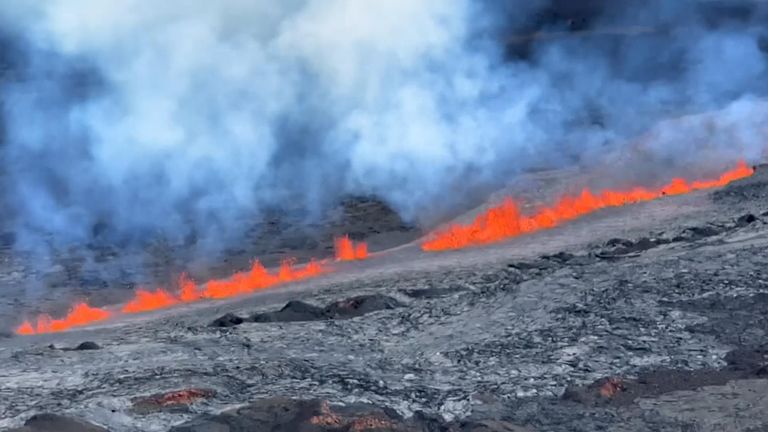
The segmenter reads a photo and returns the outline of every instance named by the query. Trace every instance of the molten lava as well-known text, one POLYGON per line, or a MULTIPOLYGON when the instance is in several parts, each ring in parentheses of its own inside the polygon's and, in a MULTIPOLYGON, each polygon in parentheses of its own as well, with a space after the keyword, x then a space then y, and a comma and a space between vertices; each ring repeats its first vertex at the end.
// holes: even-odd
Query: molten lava
MULTIPOLYGON (((133 314, 172 307, 177 304, 194 302, 206 299, 221 299, 248 293, 286 283, 314 277, 329 271, 321 262, 313 260, 302 266, 297 266, 294 259, 285 259, 275 273, 271 273, 256 260, 249 271, 235 273, 229 279, 213 280, 199 286, 185 274, 180 275, 178 293, 175 294, 161 288, 150 290, 143 288, 137 289, 133 298, 119 310, 125 314, 133 314)), ((46 315, 40 315, 37 319, 36 324, 26 321, 16 328, 16 333, 20 335, 30 335, 63 331, 105 320, 114 314, 110 311, 91 307, 84 303, 76 304, 65 318, 55 320, 46 315)))
POLYGON ((47 315, 41 315, 38 317, 35 325, 28 321, 26 321, 16 329, 16 333, 22 335, 29 335, 41 333, 48 333, 65 331, 71 328, 81 326, 108 319, 113 314, 106 310, 89 306, 85 303, 80 302, 74 305, 63 319, 53 319, 47 315))
POLYGON ((742 161, 735 168, 726 172, 716 179, 689 182, 681 178, 676 178, 666 185, 656 190, 651 190, 640 187, 625 191, 606 190, 596 194, 585 188, 578 196, 565 196, 551 206, 542 208, 531 215, 522 215, 515 201, 509 198, 498 205, 477 216, 473 222, 467 225, 451 225, 432 234, 422 246, 423 251, 442 251, 482 245, 497 242, 523 234, 554 227, 562 223, 606 207, 615 207, 654 199, 667 195, 679 195, 698 190, 724 186, 736 180, 751 176, 755 172, 742 161))
POLYGON ((120 310, 125 313, 136 313, 150 311, 169 307, 179 303, 178 299, 168 292, 161 288, 151 291, 142 288, 138 288, 135 294, 135 297, 120 310))
MULTIPOLYGON (((667 195, 678 195, 698 190, 724 186, 736 180, 751 176, 755 172, 742 161, 733 169, 712 180, 700 180, 691 182, 676 177, 666 185, 655 190, 639 187, 624 191, 605 190, 596 194, 585 188, 578 196, 565 196, 551 206, 542 208, 531 215, 522 215, 515 201, 509 199, 479 215, 468 225, 452 225, 435 233, 421 246, 424 251, 441 251, 488 244, 531 232, 554 227, 568 221, 603 208, 620 206, 654 199, 667 195)), ((180 275, 178 293, 172 293, 161 288, 153 290, 139 288, 131 300, 121 308, 120 313, 131 314, 167 308, 177 304, 195 302, 205 299, 221 299, 244 294, 286 283, 314 277, 329 271, 325 264, 314 260, 303 266, 297 266, 294 259, 287 259, 282 262, 276 272, 270 272, 258 261, 254 261, 251 268, 247 271, 237 273, 226 279, 212 280, 199 286, 186 275, 180 275)), ((34 323, 26 321, 16 328, 16 333, 22 335, 58 332, 108 319, 113 313, 104 309, 91 307, 85 303, 77 303, 63 319, 53 319, 47 315, 40 315, 34 323)), ((363 242, 356 243, 346 236, 335 239, 335 255, 337 261, 354 261, 368 258, 367 244, 363 242)))
POLYGON ((349 238, 349 236, 345 236, 335 239, 335 249, 336 259, 339 261, 347 261, 364 260, 368 258, 368 248, 366 242, 360 242, 356 243, 349 238))
POLYGON ((276 285, 305 279, 317 276, 327 271, 320 262, 313 260, 302 267, 297 267, 293 258, 282 261, 277 273, 271 273, 258 261, 254 261, 250 270, 234 274, 230 278, 222 280, 213 280, 208 282, 202 291, 202 298, 218 299, 230 297, 272 287, 276 285))

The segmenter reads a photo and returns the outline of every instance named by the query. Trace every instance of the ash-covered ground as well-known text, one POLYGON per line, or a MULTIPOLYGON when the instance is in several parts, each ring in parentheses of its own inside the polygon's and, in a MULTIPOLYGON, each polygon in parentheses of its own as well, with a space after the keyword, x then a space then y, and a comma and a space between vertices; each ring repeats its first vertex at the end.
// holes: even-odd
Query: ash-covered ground
POLYGON ((423 254, 414 243, 391 249, 365 262, 339 265, 335 272, 321 278, 239 299, 193 305, 61 334, 0 338, 0 426, 13 430, 208 431, 282 430, 323 431, 395 430, 431 431, 768 431, 768 320, 768 258, 764 253, 768 240, 768 170, 760 169, 755 176, 725 188, 602 211, 558 228, 487 247, 440 254, 423 254))

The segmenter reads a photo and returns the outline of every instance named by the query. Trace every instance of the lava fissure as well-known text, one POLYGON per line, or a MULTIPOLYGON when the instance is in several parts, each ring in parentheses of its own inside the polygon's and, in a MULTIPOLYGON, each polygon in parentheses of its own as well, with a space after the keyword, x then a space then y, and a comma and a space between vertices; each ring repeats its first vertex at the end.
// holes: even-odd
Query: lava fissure
MULTIPOLYGON (((521 214, 518 204, 511 198, 477 216, 473 222, 467 225, 455 224, 434 232, 421 246, 424 251, 443 251, 483 245, 501 241, 524 234, 554 227, 600 209, 621 206, 651 200, 670 195, 679 195, 699 190, 725 186, 734 181, 751 176, 755 171, 741 160, 736 167, 720 175, 717 179, 689 181, 681 178, 675 178, 661 188, 653 189, 638 187, 624 191, 607 190, 595 193, 585 188, 578 196, 565 196, 551 206, 541 208, 530 216, 521 214)), ((90 306, 84 302, 76 303, 64 318, 54 319, 47 315, 40 315, 34 324, 27 320, 15 329, 18 335, 29 335, 64 331, 108 319, 117 313, 132 314, 168 308, 181 303, 189 303, 209 299, 223 299, 318 276, 331 270, 326 261, 313 260, 302 266, 297 266, 294 258, 283 260, 276 271, 270 272, 256 259, 249 270, 237 273, 226 279, 212 280, 199 286, 185 274, 180 275, 177 294, 162 288, 153 289, 139 288, 132 299, 117 312, 90 306)), ((336 261, 355 261, 369 258, 366 242, 355 242, 345 235, 334 240, 336 261)))
MULTIPOLYGON (((208 299, 222 299, 250 293, 288 283, 308 279, 332 271, 326 260, 320 261, 313 259, 303 265, 298 265, 295 258, 286 258, 275 271, 269 271, 256 259, 249 270, 236 273, 225 279, 217 279, 198 285, 186 274, 179 276, 177 293, 159 287, 153 290, 141 287, 137 289, 132 299, 116 311, 91 306, 84 302, 76 303, 63 319, 54 319, 47 315, 39 315, 35 322, 26 321, 16 328, 15 332, 20 335, 29 335, 59 332, 106 320, 118 314, 134 314, 168 308, 179 304, 196 302, 208 299)), ((346 236, 335 240, 337 260, 361 260, 367 258, 367 245, 363 242, 355 244, 346 236), (352 252, 352 259, 346 259, 348 253, 347 246, 352 252)))
POLYGON ((452 250, 494 243, 524 234, 554 227, 566 222, 603 208, 621 206, 651 200, 665 196, 678 195, 700 190, 724 186, 734 181, 751 176, 755 171, 741 160, 736 167, 724 173, 715 180, 699 180, 690 182, 681 178, 674 178, 667 184, 655 190, 639 187, 624 191, 607 190, 595 193, 585 188, 578 196, 565 196, 551 206, 541 208, 531 215, 522 215, 517 204, 512 198, 507 198, 500 204, 478 215, 471 224, 454 224, 432 233, 422 245, 422 250, 430 252, 452 250))

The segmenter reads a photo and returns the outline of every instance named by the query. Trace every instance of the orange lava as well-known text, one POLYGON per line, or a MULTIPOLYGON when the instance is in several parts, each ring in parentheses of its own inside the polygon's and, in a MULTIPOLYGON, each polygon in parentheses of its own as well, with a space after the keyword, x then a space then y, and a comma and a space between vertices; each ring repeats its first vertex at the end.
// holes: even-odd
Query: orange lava
POLYGON ((141 288, 136 290, 135 297, 120 310, 125 313, 137 313, 149 311, 166 308, 177 304, 180 300, 167 291, 161 288, 151 291, 141 288))
POLYGON ((471 224, 465 225, 456 224, 437 231, 421 246, 424 251, 438 251, 451 250, 497 242, 523 234, 554 227, 562 223, 606 207, 615 207, 654 199, 668 195, 679 195, 698 190, 724 186, 736 180, 751 176, 755 172, 741 160, 735 168, 726 172, 716 179, 689 182, 681 178, 674 178, 670 183, 656 190, 652 190, 640 187, 625 191, 606 190, 596 194, 585 188, 578 196, 565 196, 552 206, 542 208, 531 215, 522 215, 516 203, 511 198, 477 216, 471 224))
POLYGON ((368 248, 366 242, 358 242, 356 243, 349 238, 349 236, 344 236, 339 238, 335 239, 335 253, 337 261, 347 261, 364 260, 368 258, 368 248))
MULTIPOLYGON (((552 206, 542 208, 531 215, 522 215, 515 201, 509 199, 479 215, 471 224, 449 226, 432 234, 421 248, 426 251, 443 251, 493 243, 523 234, 554 227, 562 223, 606 207, 613 207, 651 200, 667 195, 678 195, 698 190, 724 186, 733 181, 751 176, 755 171, 742 161, 735 168, 726 172, 716 179, 691 181, 677 177, 661 188, 654 190, 639 187, 624 191, 605 190, 596 194, 585 188, 578 196, 565 196, 552 206)), ((277 270, 270 272, 258 261, 254 261, 249 270, 237 273, 226 279, 214 280, 198 285, 186 275, 180 275, 177 293, 160 288, 154 290, 138 289, 132 299, 120 309, 120 313, 131 314, 166 308, 182 303, 196 302, 206 299, 221 299, 249 293, 282 284, 315 277, 329 271, 325 262, 312 261, 302 266, 297 266, 295 259, 285 259, 277 270)), ((82 302, 75 305, 64 318, 54 319, 47 315, 40 315, 35 322, 25 321, 14 331, 20 335, 31 335, 43 333, 59 332, 105 320, 114 314, 108 310, 92 307, 82 302)), ((368 258, 367 244, 363 242, 356 243, 346 236, 335 239, 335 253, 337 261, 354 261, 368 258)))
POLYGON ((182 302, 192 302, 200 300, 202 296, 198 290, 197 286, 193 280, 189 278, 188 274, 182 273, 179 279, 179 296, 182 302))
POLYGON ((89 306, 85 303, 81 302, 74 305, 63 319, 53 319, 47 315, 41 315, 37 318, 35 326, 27 320, 16 329, 16 333, 20 335, 30 335, 44 333, 60 332, 73 328, 108 319, 113 314, 106 310, 89 306))
POLYGON ((276 285, 305 279, 317 276, 327 271, 318 261, 313 260, 302 267, 297 267, 293 259, 286 259, 281 264, 277 272, 272 274, 258 261, 254 261, 250 270, 237 273, 227 279, 209 281, 202 290, 202 298, 218 299, 230 297, 272 287, 276 285))
MULTIPOLYGON (((222 299, 272 287, 277 285, 301 280, 317 276, 330 270, 321 263, 313 260, 302 266, 297 266, 294 259, 285 259, 275 272, 270 272, 255 260, 250 270, 236 273, 227 279, 213 280, 199 286, 185 274, 180 275, 178 293, 173 293, 161 288, 150 290, 142 288, 137 289, 133 298, 119 310, 126 315, 168 308, 178 304, 195 302, 205 299, 222 299)), ((84 303, 76 304, 65 318, 55 320, 46 315, 39 315, 35 326, 27 320, 16 328, 15 332, 20 335, 30 335, 63 331, 105 320, 114 314, 106 310, 91 307, 84 303)))

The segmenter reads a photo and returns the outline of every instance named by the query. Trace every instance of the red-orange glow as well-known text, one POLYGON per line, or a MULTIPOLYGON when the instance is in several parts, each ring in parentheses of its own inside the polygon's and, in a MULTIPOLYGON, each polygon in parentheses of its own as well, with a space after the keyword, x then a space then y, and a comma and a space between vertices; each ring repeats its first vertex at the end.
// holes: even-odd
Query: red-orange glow
POLYGON ((516 203, 511 198, 477 216, 473 222, 467 225, 456 224, 437 231, 421 246, 424 251, 442 251, 482 245, 500 241, 526 233, 554 227, 562 223, 606 207, 613 207, 651 200, 667 195, 679 195, 698 190, 724 186, 733 181, 751 176, 755 171, 742 161, 735 168, 726 172, 716 179, 689 182, 681 178, 675 178, 666 185, 656 190, 651 190, 639 187, 626 191, 617 191, 607 190, 596 194, 585 188, 578 196, 566 196, 557 201, 554 205, 540 209, 532 215, 522 215, 516 203))
POLYGON ((171 307, 180 301, 170 293, 161 288, 151 291, 139 287, 136 292, 134 298, 125 305, 121 310, 123 313, 135 313, 144 312, 171 307))
MULTIPOLYGON (((318 276, 329 271, 321 262, 313 260, 302 266, 297 266, 294 259, 285 259, 275 273, 271 273, 256 260, 250 270, 236 273, 227 279, 209 281, 200 288, 185 274, 180 275, 178 295, 161 288, 150 290, 139 288, 132 299, 121 308, 120 313, 133 314, 172 307, 177 304, 194 302, 206 299, 222 299, 276 286, 280 284, 297 281, 318 276)), ((15 332, 20 335, 30 335, 62 331, 107 319, 112 315, 109 311, 90 307, 83 303, 76 305, 64 319, 55 320, 46 315, 39 315, 36 324, 26 321, 16 328, 15 332)))
POLYGON ((368 247, 366 243, 364 242, 359 242, 355 247, 355 258, 359 260, 363 260, 367 258, 368 256, 368 247))
POLYGON ((272 287, 281 284, 305 279, 317 276, 327 271, 319 262, 313 260, 301 267, 295 266, 295 259, 285 259, 281 264, 276 274, 269 273, 258 260, 254 262, 250 271, 237 273, 228 279, 208 281, 202 295, 207 298, 218 299, 230 297, 272 287))
POLYGON ((354 242, 347 235, 335 239, 335 253, 337 261, 351 261, 368 259, 368 248, 366 242, 354 242))
MULTIPOLYGON (((602 208, 620 206, 654 199, 667 195, 678 195, 697 190, 719 187, 753 174, 753 170, 741 161, 737 167, 714 179, 699 180, 690 182, 677 177, 661 188, 654 190, 639 187, 624 191, 605 190, 596 194, 586 188, 577 196, 565 196, 549 207, 544 207, 530 215, 523 215, 514 201, 509 199, 481 214, 471 224, 450 226, 433 234, 421 247, 426 251, 437 251, 481 245, 499 241, 519 235, 553 227, 602 208)), ((254 261, 249 270, 237 273, 226 279, 214 280, 198 285, 186 275, 182 274, 179 279, 177 293, 161 289, 150 290, 139 289, 131 300, 120 309, 121 313, 131 314, 170 307, 177 304, 195 302, 207 299, 221 299, 249 293, 287 283, 311 278, 330 271, 325 261, 320 262, 313 260, 302 266, 297 265, 295 259, 285 259, 278 269, 270 272, 258 261, 254 261)), ((33 322, 25 321, 14 330, 19 336, 63 331, 108 319, 113 313, 104 309, 91 307, 84 303, 77 303, 64 318, 54 319, 47 315, 41 315, 33 322)), ((367 244, 363 242, 354 243, 348 236, 335 239, 336 257, 338 261, 365 260, 368 256, 367 244)))
POLYGON ((182 273, 179 278, 179 282, 178 282, 181 301, 186 302, 192 302, 200 300, 202 296, 197 287, 194 281, 186 274, 182 273))
POLYGON ((16 333, 22 335, 28 335, 66 331, 72 328, 79 327, 107 319, 111 316, 110 312, 103 309, 91 307, 84 303, 77 303, 72 307, 67 315, 61 319, 53 319, 47 315, 41 315, 38 317, 35 325, 28 321, 23 322, 16 330, 16 333))

